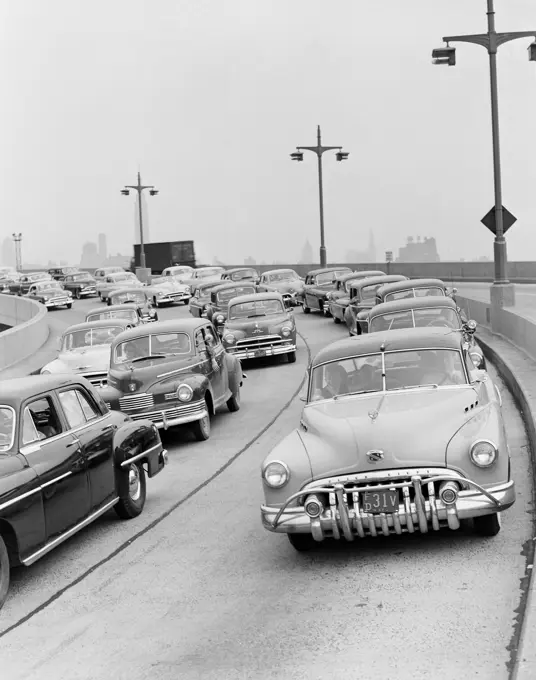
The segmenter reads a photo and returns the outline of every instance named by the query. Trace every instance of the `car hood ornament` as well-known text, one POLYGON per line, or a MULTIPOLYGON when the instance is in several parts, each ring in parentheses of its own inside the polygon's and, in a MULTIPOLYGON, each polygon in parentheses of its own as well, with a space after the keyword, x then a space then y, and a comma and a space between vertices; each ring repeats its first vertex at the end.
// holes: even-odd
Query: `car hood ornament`
POLYGON ((384 452, 381 450, 371 450, 367 452, 367 458, 369 463, 376 463, 384 459, 384 452))
POLYGON ((378 410, 377 410, 373 409, 375 410, 370 410, 368 413, 368 415, 372 421, 373 422, 377 419, 379 414, 378 410))

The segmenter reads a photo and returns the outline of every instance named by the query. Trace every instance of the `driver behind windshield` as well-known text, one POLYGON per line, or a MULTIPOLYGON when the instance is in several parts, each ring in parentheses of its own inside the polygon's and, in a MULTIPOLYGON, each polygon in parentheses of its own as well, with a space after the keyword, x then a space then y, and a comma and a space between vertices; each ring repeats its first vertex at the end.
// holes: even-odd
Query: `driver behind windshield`
POLYGON ((324 385, 316 389, 313 395, 313 401, 316 400, 329 399, 349 391, 348 386, 347 374, 344 368, 339 363, 331 363, 326 366, 324 370, 324 385))
POLYGON ((422 373, 421 384, 426 385, 434 384, 439 385, 452 385, 464 383, 464 377, 462 372, 456 369, 454 358, 456 355, 452 352, 446 351, 435 352, 428 350, 421 353, 419 365, 422 373))

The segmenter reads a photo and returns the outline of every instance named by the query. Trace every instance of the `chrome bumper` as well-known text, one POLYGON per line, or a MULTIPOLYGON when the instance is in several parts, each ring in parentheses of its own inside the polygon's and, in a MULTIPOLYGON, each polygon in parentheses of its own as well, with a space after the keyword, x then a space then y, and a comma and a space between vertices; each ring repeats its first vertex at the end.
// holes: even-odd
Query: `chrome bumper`
POLYGON ((156 301, 159 303, 172 303, 178 301, 190 300, 191 295, 188 293, 177 293, 175 294, 170 294, 160 297, 157 296, 156 301))
POLYGON ((96 288, 92 288, 94 289, 86 289, 80 290, 80 296, 84 296, 95 295, 97 294, 97 292, 96 288))
POLYGON ((196 403, 154 411, 135 413, 125 409, 122 412, 129 415, 133 420, 140 420, 147 419, 153 422, 157 428, 166 430, 169 428, 194 422, 203 419, 209 415, 205 405, 205 400, 196 403))
POLYGON ((64 306, 72 303, 72 299, 70 298, 60 298, 62 299, 54 300, 50 300, 45 302, 44 305, 48 308, 55 308, 64 306))
POLYGON ((412 477, 412 485, 415 491, 415 501, 410 501, 408 485, 387 482, 381 486, 360 487, 350 491, 341 484, 325 489, 319 487, 309 488, 291 496, 281 508, 261 505, 261 517, 264 528, 275 533, 310 533, 317 542, 329 537, 340 539, 354 540, 355 535, 359 537, 396 534, 419 531, 426 534, 430 529, 437 531, 444 525, 456 531, 460 526, 460 520, 492 514, 508 509, 515 501, 515 487, 512 481, 486 489, 467 479, 462 481, 472 488, 468 490, 461 490, 455 503, 447 505, 435 495, 433 482, 454 480, 450 475, 424 479, 412 477), (389 489, 399 487, 403 492, 403 501, 396 512, 375 514, 363 512, 360 507, 360 495, 365 492, 377 491, 382 488, 389 489), (288 507, 289 504, 301 497, 319 493, 329 493, 330 505, 316 518, 309 517, 302 507, 288 507), (429 499, 424 498, 421 487, 429 484, 429 499), (354 508, 349 508, 346 497, 348 493, 352 494, 354 508))
POLYGON ((237 351, 231 347, 226 349, 228 352, 239 359, 246 359, 263 358, 266 356, 271 356, 280 355, 296 351, 296 344, 290 344, 288 345, 278 345, 252 349, 248 348, 241 348, 237 351), (263 352, 262 355, 256 353, 258 352, 263 352))

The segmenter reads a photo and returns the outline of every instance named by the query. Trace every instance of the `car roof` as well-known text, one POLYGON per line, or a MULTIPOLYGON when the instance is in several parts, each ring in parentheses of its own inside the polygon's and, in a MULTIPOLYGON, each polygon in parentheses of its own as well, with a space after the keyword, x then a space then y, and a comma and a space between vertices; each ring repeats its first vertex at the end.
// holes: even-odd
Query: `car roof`
POLYGON ((249 271, 254 270, 256 271, 255 267, 251 266, 252 267, 240 267, 229 269, 224 272, 225 274, 234 273, 242 271, 249 271))
POLYGON ((41 375, 33 375, 17 378, 11 378, 0 381, 0 404, 5 403, 18 404, 35 395, 70 385, 80 384, 87 388, 89 384, 85 379, 79 376, 60 374, 45 374, 41 375))
POLYGON ((276 292, 262 292, 260 293, 250 294, 238 296, 232 300, 233 305, 238 304, 257 301, 279 299, 283 304, 283 298, 281 294, 276 292))
POLYGON ((439 308, 445 308, 457 310, 457 305, 449 296, 430 296, 417 298, 412 297, 378 304, 369 311, 369 318, 379 315, 414 309, 439 308))
POLYGON ((224 290, 233 289, 239 287, 243 287, 247 285, 254 287, 254 284, 251 282, 240 282, 231 282, 219 283, 211 289, 211 293, 216 293, 224 290))
POLYGON ((125 286, 125 287, 113 290, 109 293, 109 297, 114 297, 114 296, 126 293, 136 293, 143 292, 144 294, 147 287, 133 286, 125 286))
POLYGON ((90 315, 104 312, 108 312, 116 310, 120 310, 129 309, 137 311, 138 308, 137 303, 121 303, 123 304, 118 304, 99 307, 91 310, 86 313, 86 317, 90 315))
MULTIPOLYGON (((196 286, 197 291, 198 290, 203 291, 207 289, 211 289, 217 286, 223 285, 218 281, 211 281, 209 282, 201 283, 196 286)), ((227 285, 229 284, 224 284, 227 285)), ((235 285, 237 284, 232 284, 235 285)))
POLYGON ((343 274, 339 276, 334 280, 344 282, 350 280, 355 276, 355 272, 351 271, 353 272, 348 272, 343 274))
POLYGON ((321 268, 313 270, 307 272, 307 276, 316 275, 322 273, 328 273, 334 271, 341 271, 346 270, 351 271, 350 267, 346 266, 341 266, 339 267, 333 267, 321 268))
POLYGON ((383 345, 385 351, 402 350, 412 350, 429 348, 434 349, 460 349, 462 338, 461 334, 449 328, 437 327, 429 327, 425 328, 408 328, 377 332, 340 340, 322 349, 315 357, 312 363, 313 367, 326 362, 348 358, 355 356, 376 353, 380 352, 383 345))
POLYGON ((224 267, 222 267, 218 265, 208 265, 206 266, 198 267, 193 270, 196 271, 201 271, 209 269, 216 269, 221 271, 225 271, 224 267))
POLYGON ((419 278, 415 279, 408 279, 404 281, 399 281, 387 284, 378 289, 377 293, 382 294, 419 287, 440 287, 444 289, 447 287, 444 281, 436 278, 419 278))
POLYGON ((262 271, 262 275, 271 275, 277 273, 283 273, 290 272, 296 274, 298 273, 293 269, 289 268, 281 268, 279 269, 268 270, 263 272, 262 271))
POLYGON ((386 275, 382 276, 372 276, 357 280, 355 284, 350 287, 354 289, 359 290, 369 285, 399 281, 406 278, 399 275, 386 275))
POLYGON ((131 339, 157 334, 166 333, 175 333, 182 332, 192 334, 200 327, 208 324, 207 320, 203 318, 184 318, 156 322, 149 324, 144 324, 135 328, 127 330, 123 332, 114 338, 114 344, 131 339))
POLYGON ((353 276, 348 278, 358 280, 358 279, 374 277, 379 276, 384 276, 388 275, 384 272, 379 270, 366 270, 362 271, 353 272, 353 276))
MULTIPOLYGON (((64 330, 62 335, 73 332, 83 330, 89 330, 95 328, 116 327, 121 324, 121 319, 104 319, 95 321, 78 323, 69 327, 64 330)), ((126 324, 128 320, 124 320, 126 324)), ((106 309, 110 309, 107 306, 106 309)))

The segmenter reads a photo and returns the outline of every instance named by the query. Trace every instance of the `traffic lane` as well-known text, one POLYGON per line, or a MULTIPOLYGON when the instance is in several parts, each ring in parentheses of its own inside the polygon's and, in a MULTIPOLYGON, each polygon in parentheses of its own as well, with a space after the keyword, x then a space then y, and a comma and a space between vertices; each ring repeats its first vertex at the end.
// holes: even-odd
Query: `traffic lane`
MULTIPOLYGON (((169 464, 164 471, 147 483, 148 499, 142 516, 127 522, 119 521, 113 510, 30 567, 13 570, 11 591, 0 617, 0 633, 40 606, 102 559, 145 528, 213 475, 267 426, 296 392, 303 380, 309 356, 307 347, 300 337, 298 344, 297 362, 289 365, 285 356, 246 363, 247 378, 243 383, 241 409, 236 413, 230 413, 226 407, 221 408, 212 422, 211 438, 205 442, 196 442, 187 427, 161 433, 163 442, 169 453, 169 464)), ((183 317, 186 311, 184 307, 161 309, 161 318, 183 317)))
MULTIPOLYGON (((513 308, 507 308, 515 311, 532 320, 536 320, 536 284, 515 284, 515 299, 516 303, 513 308)), ((479 301, 490 303, 490 290, 491 284, 485 283, 456 283, 455 285, 458 289, 459 294, 462 296, 472 298, 479 301)))
POLYGON ((520 594, 520 580, 525 572, 524 543, 531 539, 531 477, 526 435, 512 399, 501 385, 518 502, 503 516, 503 531, 493 539, 451 531, 366 539, 350 544, 327 541, 310 554, 297 554, 284 536, 267 533, 260 524, 259 507, 262 497, 258 466, 270 449, 297 424, 302 406, 296 399, 261 439, 218 478, 116 558, 66 593, 63 597, 2 640, 0 658, 10 680, 53 678, 116 678, 174 680, 178 674, 186 680, 295 678, 354 677, 360 672, 379 678, 428 679, 432 667, 435 677, 507 678, 508 647, 520 594))

